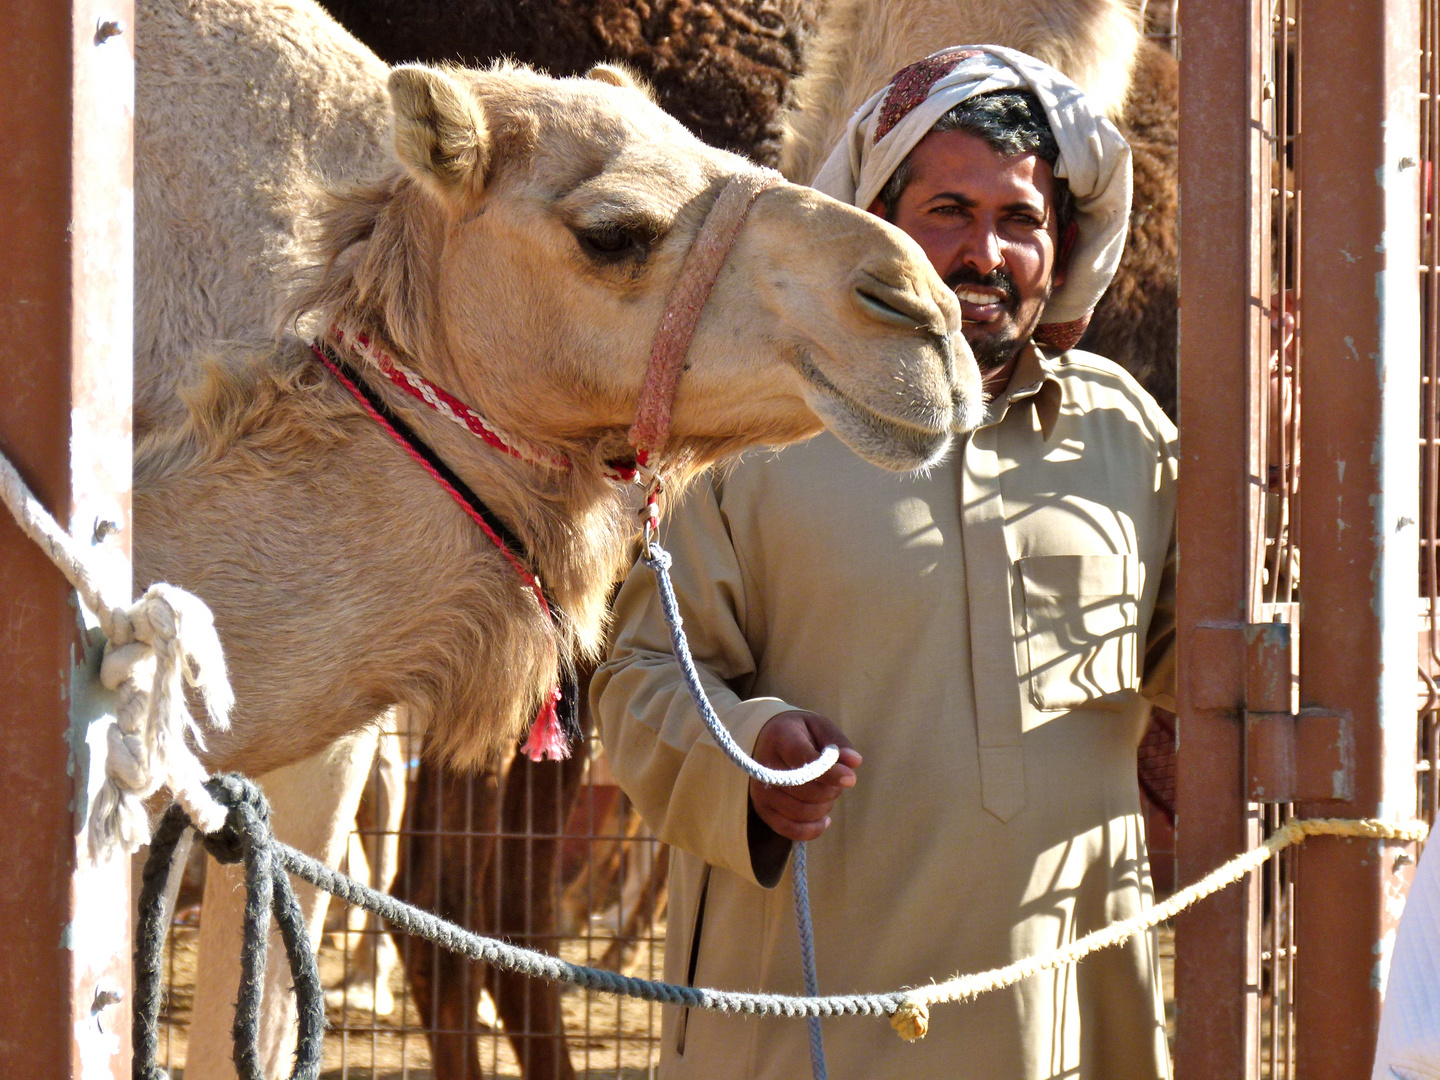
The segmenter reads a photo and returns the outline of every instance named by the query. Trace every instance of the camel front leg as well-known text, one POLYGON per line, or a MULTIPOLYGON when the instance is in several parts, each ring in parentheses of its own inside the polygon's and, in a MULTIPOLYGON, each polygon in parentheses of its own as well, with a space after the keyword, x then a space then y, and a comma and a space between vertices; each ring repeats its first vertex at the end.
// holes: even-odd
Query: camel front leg
MULTIPOLYGON (((360 801, 357 833, 349 838, 349 873, 382 893, 391 891, 398 865, 400 832, 403 826, 411 745, 408 710, 398 705, 382 724, 367 796, 360 801)), ((348 911, 344 941, 349 951, 344 983, 326 992, 327 1005, 337 1008, 345 1007, 386 1017, 393 1014, 395 1003, 389 984, 399 959, 395 943, 377 916, 358 907, 348 911)))
MULTIPOLYGON (((372 727, 341 739, 317 755, 262 776, 259 781, 272 807, 271 823, 276 838, 335 867, 343 854, 360 795, 376 750, 376 730, 372 727)), ((194 1005, 185 1066, 186 1080, 235 1080, 231 1031, 239 983, 244 900, 243 867, 218 865, 211 859, 208 863, 202 912, 194 1005)), ((258 1041, 265 1076, 277 1080, 290 1075, 297 1033, 292 980, 278 931, 272 924, 258 1041)), ((312 945, 319 941, 329 897, 298 880, 294 884, 312 945)))

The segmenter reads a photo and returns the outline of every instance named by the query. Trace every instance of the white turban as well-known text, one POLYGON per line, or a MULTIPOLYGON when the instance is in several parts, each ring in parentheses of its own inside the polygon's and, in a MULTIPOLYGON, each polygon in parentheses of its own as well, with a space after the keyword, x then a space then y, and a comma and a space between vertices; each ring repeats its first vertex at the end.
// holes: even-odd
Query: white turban
POLYGON ((1077 342, 1119 263, 1127 233, 1132 191, 1130 147, 1118 130, 1092 107, 1081 90, 1057 70, 1025 53, 995 45, 966 45, 943 49, 899 71, 887 86, 867 100, 850 119, 843 137, 820 170, 813 185, 820 191, 861 208, 870 206, 899 165, 945 113, 972 96, 1001 91, 1029 91, 1043 107, 1059 149, 1054 175, 1067 180, 1075 201, 1076 234, 1064 282, 1048 301, 1034 340, 1065 350, 1077 342))

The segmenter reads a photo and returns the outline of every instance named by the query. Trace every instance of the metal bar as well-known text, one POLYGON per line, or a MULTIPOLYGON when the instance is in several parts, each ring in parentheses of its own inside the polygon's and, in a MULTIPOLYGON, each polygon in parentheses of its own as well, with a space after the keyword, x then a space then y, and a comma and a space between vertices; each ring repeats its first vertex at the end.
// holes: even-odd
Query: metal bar
MULTIPOLYGON (((1256 594, 1250 541, 1261 506, 1254 469, 1257 453, 1251 363, 1269 319, 1251 293, 1264 240, 1256 226, 1268 197, 1255 182, 1262 151, 1259 125, 1246 120, 1258 116, 1261 52, 1271 47, 1270 26, 1259 4, 1217 0, 1187 0, 1183 12, 1180 128, 1183 207, 1180 412, 1183 481, 1179 494, 1179 543, 1185 571, 1178 582, 1179 737, 1186 751, 1178 756, 1176 861, 1179 884, 1186 885, 1255 842, 1259 823, 1244 811, 1244 634, 1256 594)), ((1244 886, 1215 895, 1176 920, 1176 1074, 1179 1080, 1228 1080, 1257 1076, 1259 957, 1249 928, 1258 911, 1258 882, 1253 874, 1244 886)))
MULTIPOLYGON (((1414 662, 1418 503, 1416 386, 1419 378, 1418 83, 1419 0, 1305 0, 1299 167, 1307 200, 1307 222, 1300 253, 1308 304, 1302 328, 1306 427, 1301 548, 1305 554, 1301 683, 1302 704, 1351 711, 1356 751, 1352 799, 1299 806, 1300 815, 1409 817, 1414 812, 1416 739, 1414 662)), ((1305 846, 1296 882, 1296 1068, 1308 1080, 1352 1078, 1370 1073, 1389 940, 1405 883, 1393 864, 1405 846, 1326 839, 1305 846)))
POLYGON ((1420 814, 1433 824, 1440 812, 1440 694, 1431 675, 1440 665, 1440 555, 1440 455, 1440 321, 1440 276, 1427 271, 1440 262, 1440 181, 1440 108, 1436 108, 1435 93, 1440 87, 1440 0, 1424 0, 1422 11, 1422 59, 1420 105, 1421 164, 1422 334, 1423 362, 1421 395, 1424 457, 1422 465, 1422 546, 1421 585, 1426 601, 1424 607, 1428 655, 1422 655, 1422 678, 1428 691, 1421 716, 1419 756, 1429 768, 1422 790, 1420 814))
MULTIPOLYGON (((132 238, 131 127, 134 94, 131 35, 96 32, 105 21, 129 27, 133 16, 124 0, 36 4, 27 0, 0 0, 0 68, 12 74, 0 82, 0 128, 5 140, 0 207, 0 363, 6 374, 6 393, 0 396, 0 444, 57 519, 88 540, 100 519, 120 525, 103 545, 114 553, 109 587, 124 600, 129 597, 130 374, 132 238)), ((0 960, 0 1076, 20 1078, 129 1076, 129 958, 128 859, 96 868, 85 855, 83 825, 102 763, 92 751, 111 703, 96 691, 97 641, 82 630, 69 586, 4 513, 0 518, 0 816, 7 828, 4 889, 0 889, 0 923, 8 929, 0 960)))

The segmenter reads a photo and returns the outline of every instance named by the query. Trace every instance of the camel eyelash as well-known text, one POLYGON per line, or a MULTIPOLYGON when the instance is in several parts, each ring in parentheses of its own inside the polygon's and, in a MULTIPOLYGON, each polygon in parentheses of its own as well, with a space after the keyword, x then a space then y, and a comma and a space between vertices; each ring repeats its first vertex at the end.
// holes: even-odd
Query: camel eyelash
POLYGON ((582 250, 591 258, 600 262, 611 263, 625 260, 644 261, 663 233, 650 223, 631 221, 610 221, 586 226, 573 226, 572 230, 582 250))

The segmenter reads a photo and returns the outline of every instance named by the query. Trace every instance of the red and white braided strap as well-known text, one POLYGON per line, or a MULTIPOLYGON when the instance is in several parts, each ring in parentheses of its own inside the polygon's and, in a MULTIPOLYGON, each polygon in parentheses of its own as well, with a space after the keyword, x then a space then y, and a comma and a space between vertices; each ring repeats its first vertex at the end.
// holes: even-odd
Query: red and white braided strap
POLYGON ((519 439, 505 435, 473 409, 442 388, 409 369, 382 348, 368 334, 332 324, 329 336, 385 375, 392 383, 452 422, 462 427, 492 447, 533 465, 556 469, 568 469, 571 463, 565 455, 550 452, 519 439))

